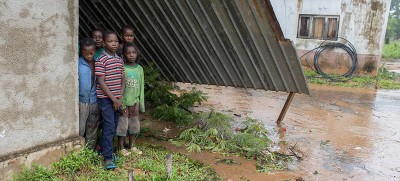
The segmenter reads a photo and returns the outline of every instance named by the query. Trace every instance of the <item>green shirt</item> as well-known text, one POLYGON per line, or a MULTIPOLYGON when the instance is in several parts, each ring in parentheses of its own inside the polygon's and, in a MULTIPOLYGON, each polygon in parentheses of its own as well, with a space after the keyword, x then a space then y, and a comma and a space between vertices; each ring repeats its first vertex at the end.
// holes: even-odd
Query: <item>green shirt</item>
POLYGON ((95 51, 94 58, 95 62, 97 59, 102 53, 105 49, 106 48, 102 48, 100 49, 95 51))
POLYGON ((139 108, 140 112, 144 112, 145 111, 144 100, 144 76, 143 69, 140 65, 136 64, 135 66, 130 66, 125 64, 124 67, 126 81, 124 94, 122 100, 123 105, 126 106, 132 106, 137 103, 139 103, 139 108))

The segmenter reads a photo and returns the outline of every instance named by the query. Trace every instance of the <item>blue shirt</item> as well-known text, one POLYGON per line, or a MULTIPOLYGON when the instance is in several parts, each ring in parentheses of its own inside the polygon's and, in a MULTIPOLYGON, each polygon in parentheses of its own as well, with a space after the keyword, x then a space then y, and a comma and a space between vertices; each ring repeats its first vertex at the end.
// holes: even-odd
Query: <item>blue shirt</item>
POLYGON ((88 103, 92 104, 97 102, 96 91, 96 87, 97 81, 95 76, 93 85, 91 85, 91 82, 92 72, 88 63, 83 57, 79 57, 78 69, 79 81, 79 102, 84 103, 88 103))

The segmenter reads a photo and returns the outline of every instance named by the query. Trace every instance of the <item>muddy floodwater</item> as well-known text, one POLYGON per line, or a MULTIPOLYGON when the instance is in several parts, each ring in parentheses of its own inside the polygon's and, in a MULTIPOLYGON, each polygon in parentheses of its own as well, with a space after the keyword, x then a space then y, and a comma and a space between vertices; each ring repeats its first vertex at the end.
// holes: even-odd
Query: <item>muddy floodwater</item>
MULTIPOLYGON (((289 165, 290 171, 281 171, 268 174, 256 172, 250 168, 249 163, 255 169, 253 162, 248 163, 242 159, 243 165, 237 165, 232 168, 211 164, 222 177, 227 180, 239 180, 245 178, 251 180, 282 180, 300 177, 306 180, 400 180, 400 91, 375 90, 321 86, 310 86, 312 96, 296 94, 284 120, 279 127, 275 123, 286 99, 289 94, 269 91, 200 85, 195 87, 207 93, 210 99, 200 107, 207 110, 212 107, 216 110, 233 115, 247 116, 261 120, 265 123, 274 142, 284 141, 298 149, 303 155, 303 161, 296 161, 289 165)), ((204 159, 207 164, 214 161, 206 161, 218 156, 198 155, 196 159, 204 159)), ((194 86, 189 84, 178 84, 183 88, 189 88, 194 86)))

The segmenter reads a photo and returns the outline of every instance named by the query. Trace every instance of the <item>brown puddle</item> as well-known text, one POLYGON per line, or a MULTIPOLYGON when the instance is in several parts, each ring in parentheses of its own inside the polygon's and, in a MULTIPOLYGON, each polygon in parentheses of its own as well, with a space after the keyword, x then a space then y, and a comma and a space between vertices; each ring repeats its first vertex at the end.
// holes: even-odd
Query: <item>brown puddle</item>
MULTIPOLYGON (((255 171, 255 162, 238 157, 233 157, 241 165, 228 165, 215 162, 221 159, 222 155, 205 152, 201 153, 188 153, 190 157, 210 165, 226 180, 238 180, 242 179, 257 180, 282 180, 300 177, 306 180, 400 180, 400 143, 400 104, 400 91, 380 91, 361 89, 320 86, 310 86, 312 96, 296 94, 289 110, 281 126, 277 127, 275 123, 277 119, 288 94, 268 91, 203 85, 196 85, 196 88, 205 92, 210 96, 209 100, 197 109, 206 110, 212 107, 216 110, 232 115, 247 116, 261 120, 265 123, 274 142, 285 141, 291 145, 295 145, 304 155, 304 160, 290 164, 290 171, 283 171, 268 173, 259 173, 255 171), (287 129, 285 133, 278 133, 281 128, 287 129)), ((169 144, 163 144, 172 150, 186 153, 183 148, 178 148, 169 144)), ((177 84, 183 88, 190 88, 194 85, 186 84, 177 84)))
POLYGON ((192 159, 199 161, 207 165, 210 165, 216 172, 219 175, 225 180, 244 180, 242 181, 251 180, 278 180, 276 181, 284 180, 290 178, 295 178, 295 174, 288 172, 274 172, 269 174, 257 172, 256 169, 256 162, 253 160, 245 159, 245 158, 233 155, 227 156, 222 156, 221 154, 204 151, 200 153, 193 153, 186 151, 186 147, 178 147, 167 142, 163 141, 159 141, 152 139, 139 139, 138 142, 141 143, 153 144, 163 146, 170 151, 182 153, 188 155, 192 159), (234 160, 235 164, 231 164, 219 163, 223 159, 234 160))

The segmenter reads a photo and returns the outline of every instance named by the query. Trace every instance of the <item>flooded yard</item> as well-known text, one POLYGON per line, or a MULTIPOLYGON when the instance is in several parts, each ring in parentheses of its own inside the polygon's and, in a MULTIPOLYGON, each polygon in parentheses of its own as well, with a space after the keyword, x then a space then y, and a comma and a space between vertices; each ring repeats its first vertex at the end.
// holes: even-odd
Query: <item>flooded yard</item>
MULTIPOLYGON (((275 123, 286 99, 289 94, 269 91, 200 85, 195 87, 211 96, 199 109, 205 110, 213 108, 224 113, 244 117, 249 116, 263 121, 269 129, 271 139, 276 143, 284 141, 289 145, 294 146, 303 154, 303 161, 296 161, 289 165, 290 171, 279 171, 268 174, 255 172, 255 164, 248 160, 237 158, 244 164, 231 166, 214 163, 219 156, 211 153, 189 154, 194 158, 209 164, 226 180, 280 180, 302 178, 306 180, 400 180, 400 156, 398 152, 400 148, 400 113, 400 91, 373 90, 322 86, 310 86, 312 96, 296 94, 285 118, 279 128, 275 123)), ((183 88, 191 88, 191 84, 178 84, 183 88)))

